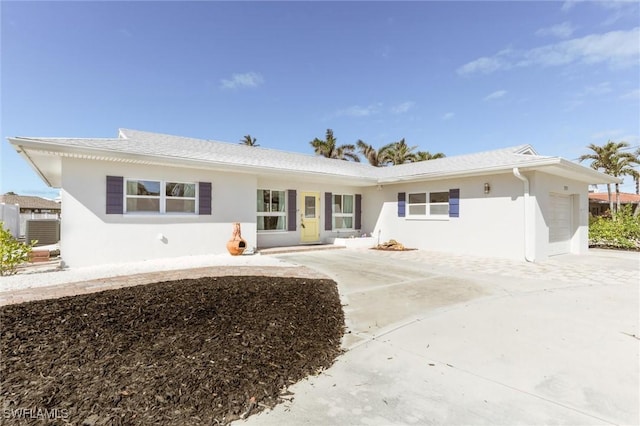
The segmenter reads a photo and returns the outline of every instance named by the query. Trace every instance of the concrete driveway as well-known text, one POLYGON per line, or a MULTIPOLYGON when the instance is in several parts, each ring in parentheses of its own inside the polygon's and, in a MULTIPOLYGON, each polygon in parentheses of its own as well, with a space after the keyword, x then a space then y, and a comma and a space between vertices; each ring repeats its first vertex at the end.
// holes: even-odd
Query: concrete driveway
POLYGON ((640 379, 639 300, 640 262, 639 254, 595 250, 586 256, 561 256, 540 264, 447 255, 422 251, 392 252, 348 249, 279 255, 282 260, 317 270, 337 280, 344 305, 348 331, 343 342, 346 351, 330 369, 293 386, 294 400, 250 418, 245 423, 259 425, 305 424, 328 425, 452 424, 457 425, 570 424, 574 425, 639 424, 640 379))

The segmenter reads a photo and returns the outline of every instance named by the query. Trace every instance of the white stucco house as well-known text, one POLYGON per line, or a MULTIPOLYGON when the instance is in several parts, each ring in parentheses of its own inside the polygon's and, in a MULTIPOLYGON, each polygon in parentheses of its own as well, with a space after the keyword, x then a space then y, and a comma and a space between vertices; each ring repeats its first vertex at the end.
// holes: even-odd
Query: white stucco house
POLYGON ((365 164, 242 145, 122 129, 115 139, 9 137, 9 141, 49 186, 60 189, 65 212, 61 224, 61 254, 71 267, 182 256, 225 253, 233 222, 241 222, 242 234, 249 247, 287 246, 331 241, 334 237, 367 234, 382 242, 394 238, 408 247, 465 254, 539 261, 561 253, 585 253, 588 248, 588 184, 615 183, 617 179, 558 157, 540 156, 528 145, 402 165, 378 168, 365 164))

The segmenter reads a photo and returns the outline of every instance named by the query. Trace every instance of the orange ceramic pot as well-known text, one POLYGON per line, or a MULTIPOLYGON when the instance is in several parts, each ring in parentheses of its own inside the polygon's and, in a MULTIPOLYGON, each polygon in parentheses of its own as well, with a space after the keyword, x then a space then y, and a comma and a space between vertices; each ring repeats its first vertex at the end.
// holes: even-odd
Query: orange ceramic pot
POLYGON ((246 244, 245 240, 242 239, 238 240, 229 240, 226 246, 230 254, 235 256, 237 255, 241 255, 244 251, 246 248, 246 244))
POLYGON ((237 222, 233 224, 233 231, 231 240, 228 241, 226 247, 230 254, 234 256, 242 254, 246 248, 246 242, 241 236, 240 223, 237 222))

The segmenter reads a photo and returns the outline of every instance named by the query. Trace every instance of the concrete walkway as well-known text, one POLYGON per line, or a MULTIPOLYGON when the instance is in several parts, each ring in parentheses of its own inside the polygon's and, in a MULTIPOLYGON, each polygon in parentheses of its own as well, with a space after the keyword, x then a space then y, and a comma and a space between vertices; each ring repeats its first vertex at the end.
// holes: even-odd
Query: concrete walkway
POLYGON ((616 424, 639 425, 640 377, 639 302, 640 256, 636 253, 593 251, 587 256, 561 256, 541 264, 463 257, 419 251, 393 253, 362 250, 347 251, 280 255, 280 259, 325 273, 338 282, 345 309, 349 331, 343 342, 347 352, 328 370, 293 386, 294 400, 250 418, 245 423, 253 425, 307 424, 312 425, 349 425, 441 424, 455 425, 567 424, 576 425, 616 424))
MULTIPOLYGON (((71 296, 158 282, 218 276, 237 276, 250 275, 284 277, 317 278, 328 278, 324 275, 305 266, 264 266, 215 266, 143 273, 128 275, 122 275, 75 282, 69 282, 55 285, 36 287, 7 291, 0 291, 0 306, 31 301, 71 296)), ((38 274, 32 275, 34 281, 38 280, 38 274)))

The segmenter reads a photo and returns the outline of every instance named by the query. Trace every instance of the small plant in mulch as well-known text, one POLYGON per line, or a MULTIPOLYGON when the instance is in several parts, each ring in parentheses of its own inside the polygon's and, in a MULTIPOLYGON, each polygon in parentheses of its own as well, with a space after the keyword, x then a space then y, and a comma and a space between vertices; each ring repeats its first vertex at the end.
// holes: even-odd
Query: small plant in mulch
POLYGON ((29 261, 33 246, 38 242, 33 240, 29 243, 24 243, 19 241, 4 227, 4 223, 0 221, 0 276, 3 276, 16 274, 18 266, 29 261))
MULTIPOLYGON (((0 307, 1 332, 0 337, 0 396, 4 415, 19 417, 26 408, 60 416, 58 422, 95 425, 150 424, 225 424, 275 405, 291 395, 286 390, 291 384, 329 367, 341 352, 340 343, 344 330, 344 317, 335 282, 327 280, 247 276, 207 278, 158 283, 71 297, 0 307)), ((36 424, 38 420, 26 420, 26 424, 36 424)))

